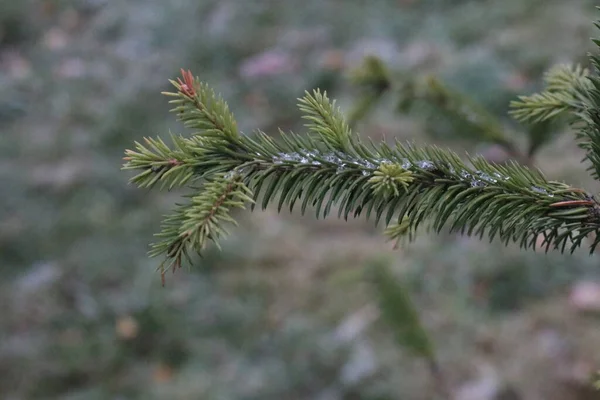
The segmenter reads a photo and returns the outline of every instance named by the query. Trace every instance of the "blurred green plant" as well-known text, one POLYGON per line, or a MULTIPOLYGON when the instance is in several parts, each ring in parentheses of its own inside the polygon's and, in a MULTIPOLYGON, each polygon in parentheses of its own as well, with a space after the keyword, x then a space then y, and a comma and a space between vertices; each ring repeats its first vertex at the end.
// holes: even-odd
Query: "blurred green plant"
POLYGON ((28 38, 36 28, 31 24, 31 20, 27 16, 32 13, 32 6, 31 1, 24 0, 19 2, 5 1, 0 3, 0 46, 5 45, 14 45, 28 38))
POLYGON ((434 346, 422 323, 417 310, 412 300, 407 287, 401 284, 391 271, 388 265, 382 260, 374 260, 371 265, 368 272, 378 304, 382 319, 389 325, 393 332, 395 340, 399 347, 406 350, 412 355, 425 361, 430 374, 433 379, 436 390, 442 398, 451 398, 446 381, 436 357, 434 346))
MULTIPOLYGON (((521 150, 515 140, 507 134, 505 125, 501 119, 466 95, 452 88, 434 76, 419 76, 407 73, 391 73, 382 60, 374 56, 367 56, 360 67, 350 71, 349 79, 358 90, 358 94, 349 116, 349 123, 353 126, 368 116, 376 105, 386 96, 394 96, 397 111, 401 113, 418 113, 425 121, 437 121, 452 128, 444 130, 457 138, 478 143, 494 143, 504 148, 510 158, 530 166, 537 151, 554 139, 559 131, 560 124, 553 120, 569 111, 576 112, 592 82, 587 79, 590 72, 578 65, 558 65, 549 70, 544 77, 546 88, 543 92, 529 96, 521 96, 518 101, 513 101, 511 115, 523 124, 521 128, 529 141, 525 150, 521 150)), ((426 129, 427 134, 434 135, 434 129, 426 129)))
POLYGON ((375 289, 375 293, 383 317, 394 331, 396 342, 402 347, 406 349, 416 356, 428 360, 434 360, 434 348, 424 328, 421 323, 419 316, 411 300, 407 290, 394 276, 387 265, 383 261, 372 262, 369 274, 375 289))

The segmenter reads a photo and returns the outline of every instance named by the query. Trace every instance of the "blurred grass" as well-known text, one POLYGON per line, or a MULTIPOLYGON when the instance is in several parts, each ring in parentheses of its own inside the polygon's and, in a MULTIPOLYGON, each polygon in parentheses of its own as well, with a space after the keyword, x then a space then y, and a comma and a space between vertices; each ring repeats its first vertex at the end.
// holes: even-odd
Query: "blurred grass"
MULTIPOLYGON (((278 215, 271 211, 243 217, 242 227, 226 242, 222 253, 211 250, 195 269, 174 275, 163 290, 154 269, 158 261, 146 259, 147 245, 178 194, 145 192, 126 185, 127 176, 119 170, 123 150, 141 137, 180 130, 171 117, 161 92, 180 67, 189 68, 226 96, 243 129, 302 129, 294 103, 304 90, 320 86, 346 105, 352 96, 343 74, 372 52, 400 67, 437 74, 503 116, 513 96, 538 88, 542 72, 555 62, 580 61, 591 48, 593 1, 433 1, 330 2, 250 1, 134 0, 122 3, 97 0, 0 1, 0 208, 0 307, 0 391, 5 398, 124 399, 147 398, 268 399, 427 399, 428 374, 418 363, 403 356, 377 327, 368 327, 348 342, 338 338, 347 318, 373 301, 361 273, 372 254, 387 254, 409 283, 453 382, 462 382, 477 354, 475 343, 482 328, 502 329, 503 335, 493 339, 506 349, 495 356, 500 369, 513 364, 533 366, 531 355, 515 344, 535 340, 536 334, 520 328, 540 320, 561 325, 560 334, 578 345, 578 354, 597 354, 598 339, 582 340, 599 327, 582 317, 564 316, 564 292, 571 282, 597 275, 598 259, 579 252, 572 256, 541 255, 453 236, 423 237, 407 249, 393 253, 378 230, 360 221, 314 221, 312 217, 278 215)), ((595 191, 598 185, 583 173, 581 154, 568 134, 539 154, 539 165, 552 179, 565 179, 595 191)), ((397 116, 384 106, 361 130, 377 139, 382 134, 428 142, 420 133, 424 121, 397 116)), ((525 393, 539 393, 545 383, 516 377, 515 384, 525 393)))

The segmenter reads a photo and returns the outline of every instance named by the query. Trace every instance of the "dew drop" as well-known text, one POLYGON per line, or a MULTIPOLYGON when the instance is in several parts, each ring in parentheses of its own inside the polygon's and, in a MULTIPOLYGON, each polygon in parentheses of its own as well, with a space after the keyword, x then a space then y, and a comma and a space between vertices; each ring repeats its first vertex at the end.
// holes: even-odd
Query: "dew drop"
POLYGON ((326 162, 331 163, 339 164, 341 160, 336 156, 333 153, 329 153, 325 155, 324 156, 323 158, 326 162))
POLYGON ((274 156, 273 159, 274 164, 282 164, 285 154, 283 153, 279 153, 278 156, 274 156))
POLYGON ((537 186, 532 186, 531 189, 532 190, 537 193, 539 193, 545 195, 549 197, 554 197, 554 194, 549 192, 545 189, 537 186))
POLYGON ((479 178, 485 181, 492 183, 496 183, 498 181, 489 175, 486 173, 482 172, 478 172, 478 174, 479 178))
POLYGON ((433 162, 425 160, 421 161, 418 161, 417 163, 418 167, 425 170, 430 171, 435 169, 435 166, 433 162))
POLYGON ((250 172, 251 168, 250 168, 247 166, 242 166, 244 167, 239 168, 241 167, 236 168, 237 173, 244 175, 250 172))
POLYGON ((460 111, 467 120, 468 121, 472 123, 476 123, 479 119, 478 115, 468 108, 463 106, 460 110, 460 111))
POLYGON ((403 158, 405 159, 402 159, 402 168, 405 169, 410 169, 408 168, 412 167, 412 163, 407 159, 403 158))
POLYGON ((461 180, 470 180, 472 177, 470 173, 464 170, 460 171, 461 180))
POLYGON ((234 171, 229 171, 224 175, 224 179, 228 180, 232 179, 237 176, 237 173, 234 171))

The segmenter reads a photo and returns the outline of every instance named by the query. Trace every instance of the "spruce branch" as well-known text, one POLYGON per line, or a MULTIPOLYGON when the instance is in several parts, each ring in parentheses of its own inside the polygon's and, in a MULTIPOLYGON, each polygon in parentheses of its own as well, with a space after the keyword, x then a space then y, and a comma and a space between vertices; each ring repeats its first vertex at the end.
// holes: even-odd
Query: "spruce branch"
MULTIPOLYGON (((600 56, 591 54, 590 61, 594 69, 594 73, 580 66, 575 67, 563 65, 551 69, 545 76, 546 89, 540 93, 529 96, 520 97, 519 101, 511 102, 513 117, 523 121, 543 121, 567 113, 578 128, 577 138, 579 146, 587 152, 584 161, 588 161, 592 164, 587 168, 596 179, 600 179, 600 116, 598 111, 600 107, 600 79, 597 74, 600 69, 600 56)), ((600 39, 591 39, 595 44, 600 47, 600 39)), ((595 26, 600 29, 600 23, 596 21, 595 26)))
MULTIPOLYGON (((586 156, 583 160, 590 161, 591 164, 587 170, 592 172, 592 174, 596 179, 600 179, 600 111, 600 77, 597 75, 600 70, 600 56, 596 55, 591 55, 590 60, 595 73, 589 76, 588 82, 589 86, 584 88, 575 85, 574 90, 578 90, 587 101, 586 106, 578 115, 583 121, 583 125, 577 134, 579 146, 586 151, 586 156)), ((591 39, 599 48, 600 46, 600 39, 591 39)), ((600 28, 600 22, 595 22, 595 27, 600 28)))
POLYGON ((592 87, 592 83, 588 78, 590 74, 589 70, 584 68, 579 65, 574 66, 568 65, 557 65, 549 70, 544 77, 544 81, 546 86, 544 91, 528 96, 519 96, 519 100, 511 102, 510 106, 513 108, 510 113, 514 118, 522 122, 542 122, 558 116, 568 112, 574 114, 580 113, 585 109, 588 102, 587 94, 592 87))
POLYGON ((162 232, 156 235, 163 240, 153 244, 150 253, 150 257, 163 256, 167 257, 159 267, 164 283, 164 276, 165 270, 170 268, 174 270, 181 266, 183 257, 190 261, 189 255, 191 250, 200 253, 210 241, 220 248, 219 239, 228 234, 227 230, 222 225, 226 223, 237 224, 230 214, 232 208, 245 208, 244 204, 252 202, 249 189, 244 185, 239 174, 232 172, 227 174, 217 174, 205 182, 199 194, 192 196, 190 202, 179 206, 173 214, 165 218, 162 227, 162 232))
POLYGON ((197 130, 196 134, 201 134, 206 137, 218 139, 225 139, 229 141, 234 142, 239 136, 237 125, 232 113, 229 110, 227 103, 210 88, 205 84, 194 78, 191 72, 181 69, 183 80, 174 81, 170 81, 178 91, 177 93, 165 92, 163 94, 176 98, 169 102, 177 106, 172 111, 177 113, 179 120, 184 122, 185 127, 197 130))
POLYGON ((408 218, 404 217, 401 220, 395 223, 392 223, 385 229, 384 234, 390 239, 388 240, 394 241, 394 249, 397 249, 400 245, 401 241, 404 239, 412 240, 413 238, 410 231, 410 222, 408 218))
POLYGON ((299 108, 305 115, 302 117, 310 121, 306 126, 314 133, 326 143, 331 150, 350 151, 351 129, 342 114, 340 109, 335 106, 335 100, 330 102, 326 93, 322 93, 318 90, 314 90, 312 94, 305 92, 305 97, 299 99, 299 108))
POLYGON ((172 149, 160 138, 144 138, 145 146, 136 141, 135 144, 136 151, 132 150, 126 150, 124 159, 126 162, 122 168, 126 170, 137 170, 141 169, 144 171, 131 178, 130 182, 141 188, 150 188, 160 182, 162 189, 166 187, 170 190, 176 186, 182 186, 189 182, 195 172, 194 167, 197 154, 191 151, 184 138, 171 135, 174 148, 172 149))
MULTIPOLYGON (((215 241, 225 234, 221 224, 234 221, 229 214, 230 208, 243 206, 246 202, 265 207, 275 203, 279 211, 285 207, 292 211, 299 208, 303 215, 310 206, 316 211, 317 218, 326 218, 337 208, 337 216, 346 219, 362 216, 386 224, 399 223, 411 237, 419 226, 424 225, 439 233, 442 229, 498 239, 507 244, 514 242, 525 248, 534 248, 541 243, 545 249, 576 250, 590 234, 597 236, 600 225, 600 206, 594 197, 584 191, 560 182, 546 180, 542 172, 512 163, 497 165, 478 157, 469 157, 465 163, 455 153, 432 146, 418 148, 411 144, 365 143, 351 133, 341 113, 327 97, 316 91, 300 99, 300 107, 310 121, 310 135, 281 132, 279 141, 258 130, 252 135, 231 134, 224 126, 235 127, 235 120, 222 100, 216 101, 213 91, 208 86, 188 79, 187 83, 175 82, 178 99, 184 102, 174 111, 187 113, 186 124, 196 129, 192 137, 176 139, 172 151, 160 140, 148 140, 146 147, 138 146, 137 151, 127 151, 125 169, 142 170, 132 180, 144 188, 162 179, 172 185, 174 177, 194 172, 189 181, 202 181, 204 185, 188 204, 182 205, 164 221, 160 242, 154 245, 151 255, 167 255, 167 262, 160 268, 179 266, 190 249, 200 251, 209 241, 215 241), (179 168, 166 178, 160 167, 179 168), (213 121, 230 121, 216 126, 213 121)), ((593 250, 600 240, 595 238, 588 246, 593 250)))
POLYGON ((591 88, 589 79, 587 79, 590 74, 589 69, 585 68, 580 65, 560 64, 554 66, 547 71, 544 77, 545 82, 549 91, 555 91, 570 90, 574 87, 580 87, 591 88))

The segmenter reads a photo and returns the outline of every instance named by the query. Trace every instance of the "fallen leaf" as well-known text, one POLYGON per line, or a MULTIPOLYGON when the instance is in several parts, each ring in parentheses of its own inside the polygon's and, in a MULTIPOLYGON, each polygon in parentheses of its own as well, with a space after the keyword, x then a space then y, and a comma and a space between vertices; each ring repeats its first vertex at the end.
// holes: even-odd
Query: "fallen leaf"
POLYGON ((136 337, 139 331, 139 326, 136 320, 130 316, 126 316, 118 319, 116 325, 116 330, 117 336, 121 339, 127 340, 132 339, 136 337))
POLYGON ((165 383, 171 380, 173 375, 173 369, 169 366, 161 363, 156 366, 153 373, 153 378, 154 382, 159 383, 165 383))

